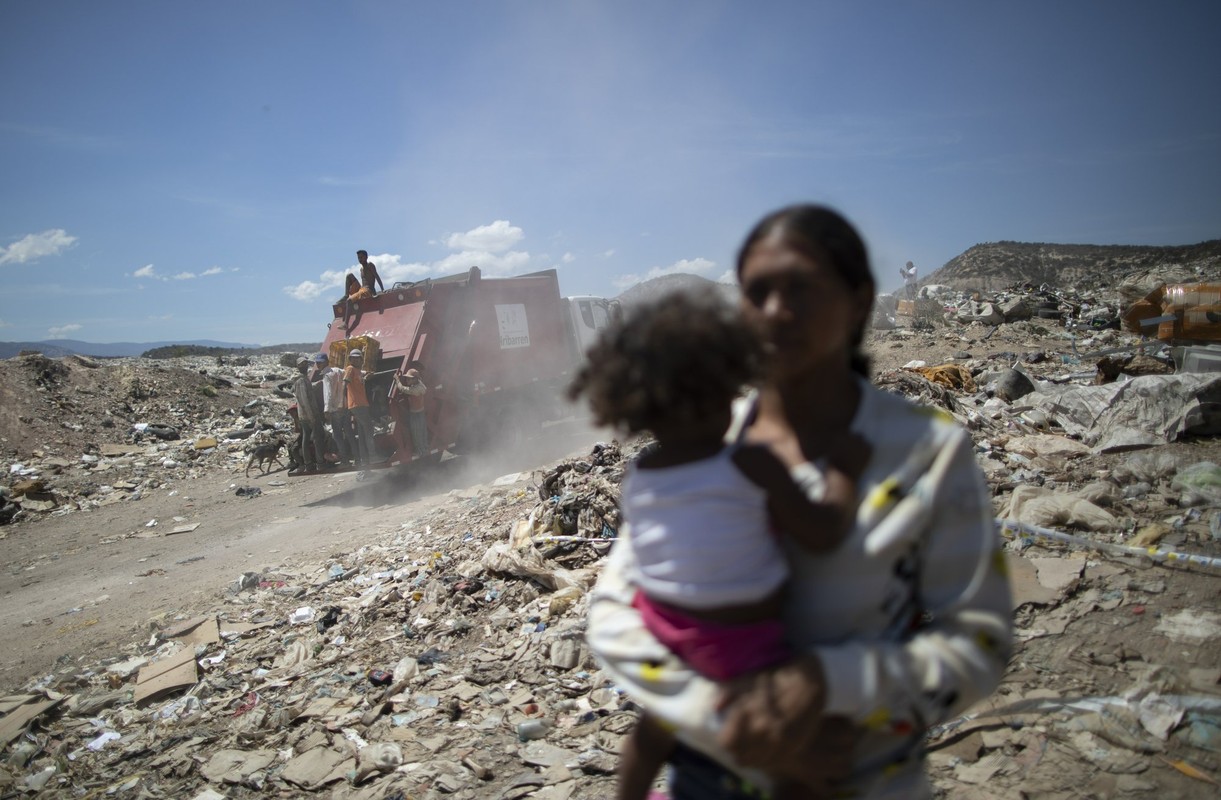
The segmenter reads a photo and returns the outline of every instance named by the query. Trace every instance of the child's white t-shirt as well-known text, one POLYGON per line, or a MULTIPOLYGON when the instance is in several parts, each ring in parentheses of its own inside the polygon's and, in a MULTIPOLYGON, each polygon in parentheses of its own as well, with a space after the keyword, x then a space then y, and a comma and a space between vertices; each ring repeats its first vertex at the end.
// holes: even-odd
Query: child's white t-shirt
POLYGON ((702 610, 742 605, 762 600, 777 591, 788 575, 787 559, 770 527, 766 492, 748 479, 732 461, 733 447, 727 447, 711 458, 669 467, 642 469, 632 464, 624 480, 621 502, 624 517, 631 527, 631 545, 636 566, 635 583, 649 598, 681 608, 702 610))

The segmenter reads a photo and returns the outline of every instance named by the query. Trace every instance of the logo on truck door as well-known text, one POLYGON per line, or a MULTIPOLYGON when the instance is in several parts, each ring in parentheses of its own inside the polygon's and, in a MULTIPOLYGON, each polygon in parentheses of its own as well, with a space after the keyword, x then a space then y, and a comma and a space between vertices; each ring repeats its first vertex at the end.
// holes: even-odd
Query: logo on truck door
POLYGON ((497 314, 501 349, 521 348, 530 346, 530 340, 526 312, 523 304, 499 304, 494 306, 497 314))

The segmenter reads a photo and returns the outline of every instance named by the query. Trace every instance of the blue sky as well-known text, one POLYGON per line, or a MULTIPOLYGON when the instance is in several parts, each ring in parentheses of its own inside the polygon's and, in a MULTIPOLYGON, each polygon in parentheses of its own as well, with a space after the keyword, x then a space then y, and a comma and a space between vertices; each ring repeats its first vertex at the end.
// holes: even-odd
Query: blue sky
POLYGON ((1215 2, 780 2, 733 0, 539 0, 447 2, 70 2, 42 0, 0 6, 0 340, 72 338, 96 342, 213 339, 264 344, 321 339, 343 276, 364 247, 389 281, 460 272, 477 263, 489 275, 557 267, 563 293, 614 295, 637 279, 685 270, 716 279, 731 271, 736 245, 755 220, 776 206, 803 200, 831 203, 862 228, 882 289, 898 285, 898 265, 912 259, 925 275, 973 244, 1001 239, 1074 243, 1187 244, 1221 236, 1221 48, 1216 47, 1221 5, 1215 2))

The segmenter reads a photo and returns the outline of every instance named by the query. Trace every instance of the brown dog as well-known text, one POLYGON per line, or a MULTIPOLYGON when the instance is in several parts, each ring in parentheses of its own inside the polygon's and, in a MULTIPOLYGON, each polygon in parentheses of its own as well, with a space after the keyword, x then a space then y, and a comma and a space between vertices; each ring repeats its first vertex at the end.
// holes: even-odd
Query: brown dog
POLYGON ((286 446, 283 438, 276 438, 257 446, 251 453, 246 467, 245 474, 248 478, 250 468, 257 464, 263 474, 268 474, 272 463, 279 464, 282 469, 284 465, 278 458, 279 451, 286 446))

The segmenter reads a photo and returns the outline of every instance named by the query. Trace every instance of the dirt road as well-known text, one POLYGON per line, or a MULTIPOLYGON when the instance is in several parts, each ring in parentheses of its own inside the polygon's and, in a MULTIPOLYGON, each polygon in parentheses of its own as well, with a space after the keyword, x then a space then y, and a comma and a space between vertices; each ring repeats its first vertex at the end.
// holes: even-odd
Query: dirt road
POLYGON ((0 687, 14 690, 59 663, 85 665, 122 654, 125 646, 145 639, 158 621, 211 608, 222 602, 224 592, 242 573, 309 565, 356 550, 376 531, 392 530, 452 492, 485 483, 507 473, 527 471, 589 447, 599 436, 578 422, 549 425, 540 438, 512 451, 477 458, 450 458, 426 470, 401 469, 369 472, 362 482, 355 473, 290 478, 282 471, 246 479, 240 471, 211 474, 199 480, 167 486, 142 499, 14 527, 4 544, 5 567, 0 586, 0 687), (235 495, 236 488, 259 487, 261 494, 251 497, 235 495), (169 531, 199 523, 196 529, 174 535, 169 531))

